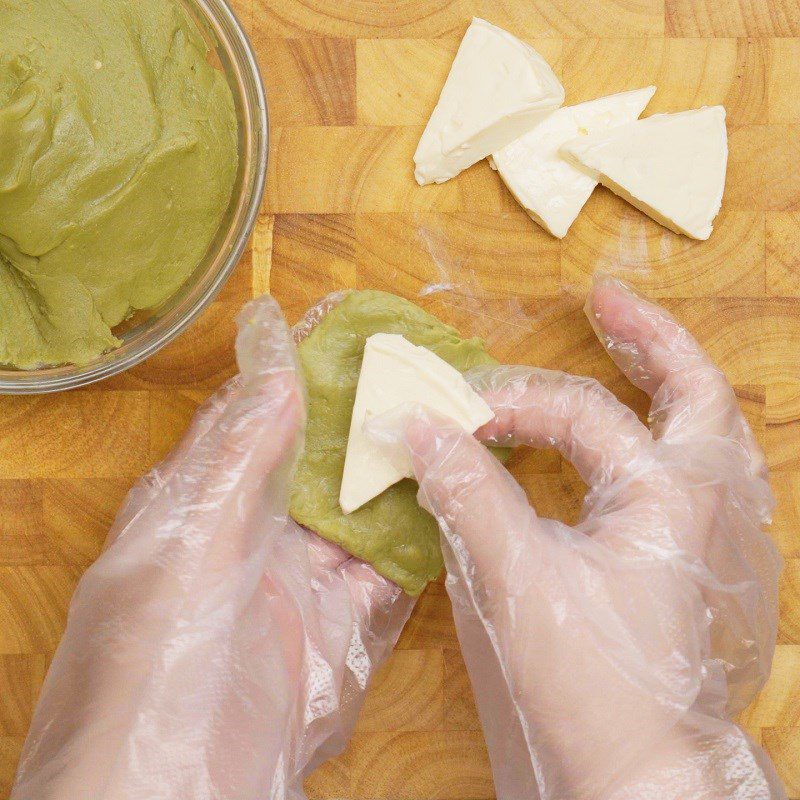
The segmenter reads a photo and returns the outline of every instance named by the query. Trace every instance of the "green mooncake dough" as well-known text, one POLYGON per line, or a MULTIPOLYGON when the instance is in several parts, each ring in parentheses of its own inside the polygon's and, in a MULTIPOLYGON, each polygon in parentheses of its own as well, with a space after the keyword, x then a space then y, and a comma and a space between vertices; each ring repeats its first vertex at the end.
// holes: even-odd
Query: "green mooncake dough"
POLYGON ((462 339, 457 331, 408 301, 381 291, 354 291, 328 313, 299 347, 299 357, 307 388, 309 405, 305 449, 298 466, 289 511, 295 520, 373 565, 378 572, 400 585, 409 594, 418 595, 443 567, 437 523, 416 501, 417 483, 409 479, 400 482, 349 515, 343 515, 338 501, 352 412, 366 338, 377 332, 401 334, 414 344, 424 346, 464 373, 475 366, 498 363, 488 355, 480 338, 462 339))
POLYGON ((211 244, 228 205, 237 171, 237 127, 232 94, 222 72, 210 64, 208 48, 195 23, 177 0, 0 0, 0 363, 25 368, 61 363, 84 364, 119 343, 111 329, 136 310, 154 307, 171 297, 196 267, 211 244))

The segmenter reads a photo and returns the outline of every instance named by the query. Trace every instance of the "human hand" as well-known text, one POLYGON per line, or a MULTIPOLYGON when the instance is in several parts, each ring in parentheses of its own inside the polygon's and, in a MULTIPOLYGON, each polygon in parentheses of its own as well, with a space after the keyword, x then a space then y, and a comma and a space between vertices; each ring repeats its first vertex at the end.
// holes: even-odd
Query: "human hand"
POLYGON ((66 632, 48 674, 22 756, 13 794, 14 800, 171 800, 274 800, 303 798, 302 779, 316 765, 345 746, 371 675, 390 650, 411 610, 412 600, 362 562, 293 523, 287 516, 289 479, 302 442, 304 403, 290 335, 276 302, 263 298, 248 305, 240 316, 237 355, 241 373, 200 409, 185 437, 171 455, 132 490, 111 531, 104 552, 83 577, 73 598, 66 632))
POLYGON ((712 364, 695 340, 662 309, 638 298, 612 279, 600 278, 591 291, 586 311, 603 345, 628 377, 652 396, 651 430, 596 381, 530 368, 499 368, 473 375, 474 384, 496 412, 496 419, 476 434, 486 442, 559 448, 589 485, 582 521, 575 528, 537 517, 519 486, 477 440, 418 407, 372 421, 373 436, 387 445, 409 448, 420 485, 419 500, 439 521, 455 620, 490 752, 498 797, 508 800, 537 797, 547 800, 762 800, 786 797, 767 757, 728 717, 743 708, 767 678, 776 636, 779 556, 761 528, 773 508, 764 458, 721 371, 712 364))

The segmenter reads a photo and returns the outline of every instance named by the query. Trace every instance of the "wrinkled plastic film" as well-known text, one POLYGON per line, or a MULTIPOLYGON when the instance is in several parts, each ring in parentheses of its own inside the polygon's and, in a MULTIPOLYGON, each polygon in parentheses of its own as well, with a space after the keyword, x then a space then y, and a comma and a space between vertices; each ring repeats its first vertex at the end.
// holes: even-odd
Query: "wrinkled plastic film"
MULTIPOLYGON (((517 363, 521 354, 530 350, 530 337, 536 328, 536 317, 541 312, 537 300, 523 300, 510 288, 497 288, 497 271, 501 269, 504 256, 503 243, 493 240, 492 256, 498 266, 490 272, 491 287, 481 272, 473 265, 471 256, 465 257, 463 247, 454 248, 446 229, 436 215, 418 214, 412 216, 411 249, 422 256, 413 269, 423 282, 409 298, 445 322, 453 326, 465 337, 477 336, 485 341, 489 353, 503 363, 517 363)), ((561 300, 570 301, 570 296, 563 291, 561 300)))
MULTIPOLYGON (((514 235, 509 236, 509 246, 487 218, 457 215, 455 219, 433 212, 414 212, 401 222, 388 214, 382 221, 368 220, 364 224, 387 225, 387 231, 374 230, 375 250, 364 253, 365 263, 350 288, 382 290, 405 298, 457 329, 463 338, 478 337, 486 342, 488 352, 502 363, 516 363, 538 350, 535 338, 547 320, 578 309, 584 293, 583 289, 569 286, 559 289, 549 277, 545 289, 536 285, 540 277, 521 278, 520 252, 514 235), (469 235, 470 249, 464 250, 464 235, 469 235), (451 225, 463 226, 454 236, 451 225), (503 262, 513 258, 511 267, 503 262), (521 289, 517 281, 524 281, 521 289)), ((331 292, 335 295, 341 288, 341 281, 323 269, 319 278, 326 282, 320 294, 331 292)), ((532 261, 538 257, 535 247, 530 254, 532 261)))
POLYGON ((334 291, 321 298, 306 310, 303 315, 291 329, 293 341, 299 345, 303 340, 307 338, 314 329, 322 320, 328 312, 342 301, 348 294, 350 290, 334 291))

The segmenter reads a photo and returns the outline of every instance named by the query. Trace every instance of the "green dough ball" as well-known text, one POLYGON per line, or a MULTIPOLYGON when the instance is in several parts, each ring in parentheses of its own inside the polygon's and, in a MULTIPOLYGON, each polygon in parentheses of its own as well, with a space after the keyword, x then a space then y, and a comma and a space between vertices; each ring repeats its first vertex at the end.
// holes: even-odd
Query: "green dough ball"
POLYGON ((418 595, 432 579, 436 578, 443 566, 437 522, 416 503, 417 483, 411 480, 403 480, 349 515, 343 515, 338 501, 352 412, 366 339, 377 332, 400 334, 416 345, 424 346, 464 373, 475 366, 498 363, 488 355, 480 338, 462 339, 457 331, 408 301, 383 291, 354 291, 328 313, 298 349, 308 394, 308 420, 305 445, 293 485, 290 512, 295 520, 375 567, 378 572, 396 583, 411 595, 418 595))

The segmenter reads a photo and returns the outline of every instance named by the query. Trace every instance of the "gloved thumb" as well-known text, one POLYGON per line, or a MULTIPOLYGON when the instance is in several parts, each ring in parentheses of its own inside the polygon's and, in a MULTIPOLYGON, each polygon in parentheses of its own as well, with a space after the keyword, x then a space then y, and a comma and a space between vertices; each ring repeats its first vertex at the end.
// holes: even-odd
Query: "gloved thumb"
POLYGON ((527 548, 530 531, 541 527, 521 488, 493 455, 471 435, 452 421, 416 404, 405 404, 368 422, 364 430, 383 450, 387 457, 396 461, 403 453, 410 458, 414 475, 419 484, 418 498, 421 506, 435 516, 446 540, 475 579, 490 586, 505 585, 519 559, 520 548, 527 548))

